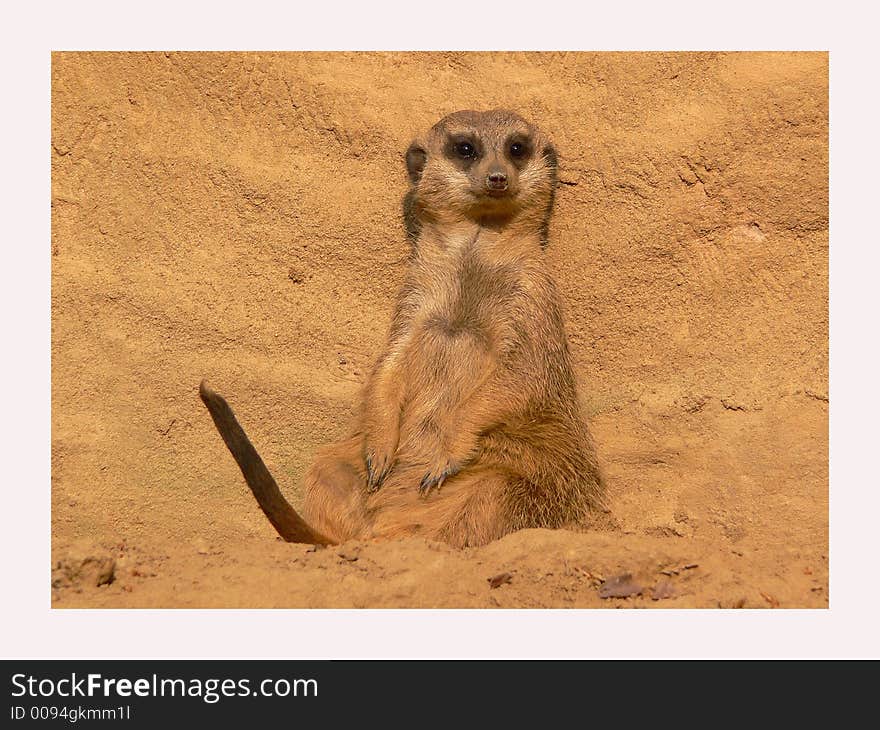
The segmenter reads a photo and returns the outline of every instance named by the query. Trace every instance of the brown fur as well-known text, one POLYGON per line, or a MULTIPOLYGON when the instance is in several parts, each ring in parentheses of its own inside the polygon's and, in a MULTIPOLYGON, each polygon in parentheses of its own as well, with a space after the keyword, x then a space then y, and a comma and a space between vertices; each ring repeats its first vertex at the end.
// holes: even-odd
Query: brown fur
MULTIPOLYGON (((277 499, 261 472, 254 474, 255 449, 232 451, 261 506, 285 539, 300 543, 419 534, 458 546, 480 545, 520 528, 582 524, 602 499, 602 482, 589 433, 581 415, 556 288, 545 268, 542 254, 556 183, 556 153, 542 132, 512 112, 496 110, 488 112, 462 111, 447 116, 408 149, 406 160, 412 186, 404 203, 407 230, 413 240, 413 259, 396 305, 387 342, 366 384, 361 412, 350 439, 323 449, 306 476, 304 514, 306 525, 286 502, 287 520, 279 518, 277 499)), ((224 400, 203 386, 202 395, 225 439, 239 427, 224 400)))

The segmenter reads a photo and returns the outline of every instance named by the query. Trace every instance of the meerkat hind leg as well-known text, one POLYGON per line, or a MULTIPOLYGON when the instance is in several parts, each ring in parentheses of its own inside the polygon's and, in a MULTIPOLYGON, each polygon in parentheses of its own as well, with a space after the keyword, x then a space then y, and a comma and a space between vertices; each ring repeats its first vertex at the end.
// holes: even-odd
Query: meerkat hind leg
POLYGON ((337 542, 368 537, 368 522, 364 502, 365 473, 362 456, 362 437, 358 436, 323 448, 306 474, 303 513, 306 519, 319 530, 337 542))
POLYGON ((488 467, 471 467, 456 475, 448 477, 440 489, 422 496, 414 487, 422 471, 421 466, 403 471, 377 493, 368 497, 367 505, 375 516, 370 529, 376 538, 393 538, 416 535, 448 543, 454 547, 483 545, 509 532, 503 498, 508 482, 507 474, 488 467))

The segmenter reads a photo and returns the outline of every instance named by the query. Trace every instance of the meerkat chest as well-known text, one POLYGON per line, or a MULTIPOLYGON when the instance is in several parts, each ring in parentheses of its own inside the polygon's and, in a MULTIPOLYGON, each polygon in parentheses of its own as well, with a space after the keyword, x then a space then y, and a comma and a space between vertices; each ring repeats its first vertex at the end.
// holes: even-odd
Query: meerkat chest
POLYGON ((477 341, 490 349, 506 332, 512 309, 511 304, 519 288, 517 275, 510 267, 494 264, 483 259, 474 251, 466 251, 425 275, 421 294, 419 324, 426 334, 454 341, 465 339, 477 341))

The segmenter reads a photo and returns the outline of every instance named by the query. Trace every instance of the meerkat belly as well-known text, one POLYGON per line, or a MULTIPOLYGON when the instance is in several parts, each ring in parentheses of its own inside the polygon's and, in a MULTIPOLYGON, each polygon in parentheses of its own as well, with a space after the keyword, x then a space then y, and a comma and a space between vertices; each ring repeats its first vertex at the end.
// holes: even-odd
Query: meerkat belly
POLYGON ((499 317, 497 307, 493 318, 490 313, 495 303, 488 298, 479 302, 464 295, 426 309, 421 317, 405 355, 407 362, 406 402, 401 415, 401 442, 417 452, 420 445, 437 438, 444 440, 454 434, 456 426, 469 402, 484 384, 496 366, 499 317))
POLYGON ((492 365, 493 355, 487 343, 486 334, 472 328, 460 326, 441 317, 432 317, 427 321, 407 354, 410 362, 409 381, 406 385, 406 403, 402 412, 401 427, 401 439, 411 445, 419 444, 432 435, 440 437, 454 429, 460 411, 492 365))
POLYGON ((410 381, 406 385, 407 399, 406 420, 417 422, 424 419, 436 417, 461 405, 479 385, 484 373, 491 367, 494 358, 490 342, 490 334, 477 326, 463 324, 440 315, 433 315, 427 319, 408 352, 410 381))

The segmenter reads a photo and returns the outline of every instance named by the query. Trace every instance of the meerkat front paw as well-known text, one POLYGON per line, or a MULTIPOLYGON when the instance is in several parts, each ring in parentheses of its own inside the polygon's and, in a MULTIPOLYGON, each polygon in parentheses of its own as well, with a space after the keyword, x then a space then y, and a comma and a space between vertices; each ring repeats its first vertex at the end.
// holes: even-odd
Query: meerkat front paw
POLYGON ((455 464, 450 460, 446 460, 441 462, 427 472, 420 482, 418 489, 422 496, 427 496, 434 487, 439 491, 446 479, 458 473, 461 469, 461 465, 455 464))
POLYGON ((368 434, 365 438, 364 451, 364 460, 367 476, 367 489, 371 492, 378 490, 394 466, 395 456, 397 446, 396 439, 389 438, 376 440, 368 434))

